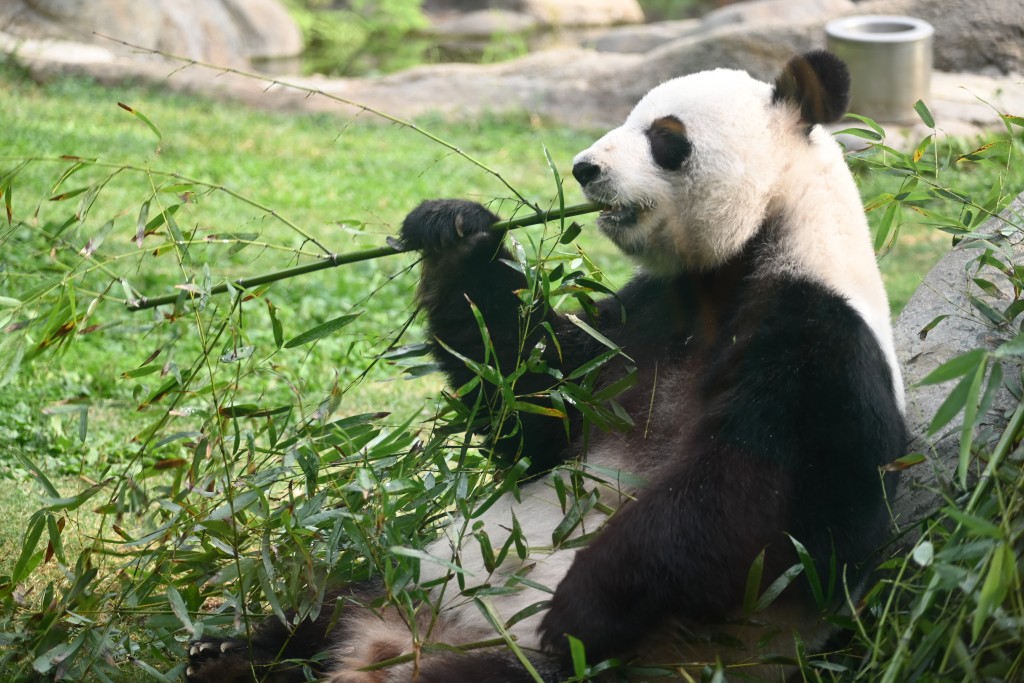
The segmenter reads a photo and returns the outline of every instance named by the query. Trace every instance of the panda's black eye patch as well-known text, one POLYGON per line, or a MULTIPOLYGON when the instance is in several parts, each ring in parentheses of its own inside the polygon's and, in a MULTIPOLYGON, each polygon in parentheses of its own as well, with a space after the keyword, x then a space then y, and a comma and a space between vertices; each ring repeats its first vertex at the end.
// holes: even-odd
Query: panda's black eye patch
POLYGON ((672 116, 667 116, 655 120, 645 133, 649 141, 652 155, 656 163, 661 167, 667 170, 677 170, 690 155, 692 146, 686 134, 686 128, 680 120, 672 116))

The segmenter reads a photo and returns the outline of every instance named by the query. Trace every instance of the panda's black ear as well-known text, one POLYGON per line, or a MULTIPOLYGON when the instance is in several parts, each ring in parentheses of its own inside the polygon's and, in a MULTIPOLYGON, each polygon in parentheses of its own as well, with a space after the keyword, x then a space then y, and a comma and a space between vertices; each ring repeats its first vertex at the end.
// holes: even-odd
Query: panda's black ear
POLYGON ((850 78, 849 72, 844 62, 834 55, 824 50, 816 50, 792 57, 774 81, 773 103, 787 103, 798 108, 803 121, 809 124, 837 122, 845 113, 849 104, 850 78))

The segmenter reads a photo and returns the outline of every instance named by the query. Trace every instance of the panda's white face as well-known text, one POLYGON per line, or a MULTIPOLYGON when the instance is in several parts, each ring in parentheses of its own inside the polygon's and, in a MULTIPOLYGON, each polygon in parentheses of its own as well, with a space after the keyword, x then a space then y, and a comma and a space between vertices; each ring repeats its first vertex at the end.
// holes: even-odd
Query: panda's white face
POLYGON ((671 80, 653 89, 638 103, 623 125, 611 131, 575 158, 573 171, 589 200, 607 206, 597 221, 598 227, 627 254, 637 259, 650 273, 672 275, 683 269, 700 270, 715 267, 736 253, 755 234, 767 213, 786 158, 778 152, 782 145, 799 144, 798 116, 792 109, 772 105, 773 86, 753 79, 746 72, 718 69, 671 80))

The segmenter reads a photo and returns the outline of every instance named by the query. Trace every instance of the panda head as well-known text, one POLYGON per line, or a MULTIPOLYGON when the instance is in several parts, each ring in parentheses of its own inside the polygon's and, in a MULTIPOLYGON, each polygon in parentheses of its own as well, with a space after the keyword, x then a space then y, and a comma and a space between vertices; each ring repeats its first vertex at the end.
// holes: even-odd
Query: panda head
MULTIPOLYGON (((717 69, 670 80, 651 90, 636 106, 622 126, 611 131, 574 159, 573 173, 589 199, 605 207, 596 224, 618 246, 654 274, 671 275, 683 270, 713 269, 738 253, 771 214, 785 210, 786 197, 803 183, 821 182, 818 172, 799 159, 816 156, 814 147, 837 146, 814 128, 815 124, 837 121, 846 111, 850 81, 845 65, 829 52, 815 51, 792 58, 771 85, 757 80, 742 71, 717 69), (807 177, 794 179, 793 174, 802 172, 807 177)), ((823 155, 833 164, 843 162, 840 153, 823 155)))

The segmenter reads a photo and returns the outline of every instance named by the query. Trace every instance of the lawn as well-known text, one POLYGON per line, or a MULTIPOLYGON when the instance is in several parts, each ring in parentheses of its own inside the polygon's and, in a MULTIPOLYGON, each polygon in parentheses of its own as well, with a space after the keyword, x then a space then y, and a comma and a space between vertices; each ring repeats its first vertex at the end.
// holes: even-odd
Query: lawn
MULTIPOLYGON (((411 126, 324 114, 274 114, 143 87, 103 88, 79 79, 36 85, 8 63, 0 67, 0 171, 11 216, 0 221, 0 380, 0 476, 10 483, 0 498, 0 664, 22 675, 89 672, 100 679, 179 674, 183 642, 198 629, 225 628, 267 598, 303 604, 303 585, 379 571, 399 591, 414 570, 408 556, 383 557, 381 548, 416 548, 436 527, 438 510, 459 508, 494 489, 489 462, 455 439, 466 418, 439 396, 440 380, 419 353, 423 332, 414 316, 415 258, 404 254, 327 270, 235 295, 204 296, 212 284, 302 264, 326 252, 341 253, 382 245, 421 199, 449 196, 478 199, 506 217, 517 209, 516 193, 545 208, 557 204, 557 183, 544 155, 547 149, 562 179, 569 176, 572 157, 602 132, 570 130, 515 116, 454 122, 429 117, 415 123, 462 151, 436 144, 411 126), (198 294, 202 304, 129 313, 123 299, 176 292, 198 294)), ((852 159, 866 198, 899 198, 900 237, 881 261, 895 315, 952 237, 931 224, 964 214, 945 201, 913 195, 907 177, 875 154, 852 159)), ((615 288, 633 269, 582 220, 583 234, 570 245, 556 244, 556 225, 516 232, 528 258, 541 253, 588 281, 615 288)), ((1010 196, 1024 186, 1021 165, 956 163, 954 150, 944 147, 941 184, 966 194, 1010 196)), ((876 228, 895 224, 883 201, 868 215, 876 228)), ((583 201, 571 178, 564 186, 566 204, 583 201)), ((1020 136, 990 153, 1019 154, 1020 136)), ((963 153, 983 145, 972 141, 956 146, 963 153)))

